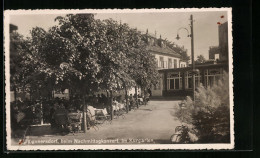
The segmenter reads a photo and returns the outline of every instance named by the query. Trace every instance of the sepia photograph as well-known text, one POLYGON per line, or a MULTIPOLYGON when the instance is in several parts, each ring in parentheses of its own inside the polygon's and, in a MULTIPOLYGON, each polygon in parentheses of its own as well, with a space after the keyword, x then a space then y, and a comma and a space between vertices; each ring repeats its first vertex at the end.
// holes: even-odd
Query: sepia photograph
POLYGON ((6 136, 7 150, 110 150, 132 150, 136 149, 153 150, 184 149, 188 150, 205 149, 234 149, 233 77, 232 38, 232 8, 216 8, 188 9, 138 9, 62 10, 5 10, 4 15, 5 83, 6 136))

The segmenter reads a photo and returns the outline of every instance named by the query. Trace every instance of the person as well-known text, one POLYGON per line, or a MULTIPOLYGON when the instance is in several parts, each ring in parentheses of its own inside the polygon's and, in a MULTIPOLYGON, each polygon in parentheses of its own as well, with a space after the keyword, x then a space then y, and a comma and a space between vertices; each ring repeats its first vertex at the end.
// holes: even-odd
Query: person
POLYGON ((150 99, 151 93, 149 93, 149 89, 148 88, 148 93, 145 94, 145 104, 147 104, 148 103, 150 99))
POLYGON ((135 93, 133 99, 134 97, 134 103, 136 104, 133 104, 137 106, 138 109, 139 107, 138 97, 137 93, 135 93))
POLYGON ((98 102, 98 97, 97 99, 96 95, 93 95, 92 101, 93 105, 93 106, 97 106, 98 102))
POLYGON ((129 101, 130 105, 129 103, 129 111, 131 111, 131 110, 134 105, 134 99, 132 95, 133 94, 130 94, 129 101))
POLYGON ((19 125, 17 121, 17 116, 19 112, 17 104, 13 103, 11 103, 11 129, 13 130, 17 130, 19 127, 19 125))
POLYGON ((106 96, 102 93, 101 96, 101 101, 105 107, 108 105, 108 100, 106 96))
POLYGON ((97 98, 98 104, 101 104, 102 98, 101 100, 101 95, 99 94, 98 93, 97 98))
POLYGON ((57 125, 55 119, 55 118, 54 114, 58 107, 59 106, 57 102, 56 102, 51 106, 50 113, 51 120, 50 121, 52 130, 53 129, 57 127, 57 125))
POLYGON ((119 103, 122 103, 123 102, 122 95, 119 95, 117 98, 119 103))
POLYGON ((148 89, 149 97, 153 96, 152 95, 152 92, 150 88, 148 89))
POLYGON ((65 108, 63 104, 62 103, 59 107, 54 113, 55 122, 60 130, 62 131, 60 132, 65 132, 69 129, 67 127, 68 121, 68 112, 65 108))

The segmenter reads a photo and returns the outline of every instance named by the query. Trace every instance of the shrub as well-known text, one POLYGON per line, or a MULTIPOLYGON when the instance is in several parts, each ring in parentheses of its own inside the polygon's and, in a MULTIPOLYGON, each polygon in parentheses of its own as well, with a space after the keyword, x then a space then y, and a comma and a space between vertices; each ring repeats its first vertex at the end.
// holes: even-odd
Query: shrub
POLYGON ((185 107, 180 109, 176 111, 176 115, 181 121, 186 123, 191 124, 196 131, 196 135, 198 136, 200 143, 217 143, 222 142, 222 143, 230 141, 230 120, 229 97, 229 89, 228 82, 229 84, 228 73, 224 72, 223 78, 219 80, 211 87, 206 88, 202 86, 198 87, 195 93, 195 97, 196 99, 194 104, 192 99, 189 96, 184 102, 185 107))

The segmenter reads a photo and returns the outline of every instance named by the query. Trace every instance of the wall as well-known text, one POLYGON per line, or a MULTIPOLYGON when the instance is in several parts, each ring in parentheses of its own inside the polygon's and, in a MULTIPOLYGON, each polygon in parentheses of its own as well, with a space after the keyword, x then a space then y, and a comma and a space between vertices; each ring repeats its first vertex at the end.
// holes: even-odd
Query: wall
POLYGON ((158 69, 168 69, 169 67, 169 63, 168 62, 170 58, 172 61, 172 67, 169 68, 180 68, 179 67, 180 63, 180 59, 178 58, 173 57, 164 55, 161 55, 155 54, 155 57, 158 62, 157 63, 158 69), (161 67, 160 57, 163 57, 164 67, 161 67), (177 67, 174 67, 174 60, 175 60, 177 61, 176 66, 177 67))
POLYGON ((179 65, 180 65, 179 68, 186 67, 187 67, 187 63, 182 61, 181 61, 179 65))
MULTIPOLYGON (((192 89, 187 88, 186 84, 186 77, 185 73, 189 71, 193 68, 189 67, 185 67, 187 68, 171 69, 167 69, 159 70, 159 73, 164 75, 165 76, 163 79, 162 96, 167 97, 182 97, 191 96, 192 94, 192 89), (171 73, 174 72, 181 72, 182 88, 180 89, 172 90, 167 89, 167 83, 168 85, 167 78, 167 74, 171 73)), ((218 64, 202 65, 198 65, 197 64, 196 69, 199 69, 200 74, 201 78, 200 77, 200 82, 206 87, 210 86, 211 83, 212 85, 212 77, 214 77, 214 80, 218 78, 220 76, 218 75, 223 75, 223 71, 228 71, 228 64, 226 63, 221 63, 223 64, 218 64), (206 72, 212 71, 217 70, 215 69, 219 70, 220 74, 210 75, 212 74, 207 75, 206 72)))

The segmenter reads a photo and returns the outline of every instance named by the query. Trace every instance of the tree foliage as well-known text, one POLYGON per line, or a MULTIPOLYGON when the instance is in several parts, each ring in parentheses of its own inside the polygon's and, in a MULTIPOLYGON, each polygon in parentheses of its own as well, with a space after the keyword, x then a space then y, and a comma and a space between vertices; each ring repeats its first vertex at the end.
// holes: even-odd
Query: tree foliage
POLYGON ((195 106, 190 96, 184 101, 185 107, 184 109, 177 110, 175 114, 179 118, 184 122, 188 124, 192 124, 197 131, 197 135, 200 142, 230 142, 230 127, 229 90, 229 83, 228 74, 224 71, 223 79, 219 80, 211 87, 206 88, 202 86, 199 87, 195 94, 196 99, 195 106))
POLYGON ((149 88, 156 80, 158 76, 155 65, 155 59, 146 48, 146 44, 142 39, 142 34, 135 29, 130 28, 127 24, 122 24, 111 19, 101 20, 95 19, 93 14, 78 14, 74 15, 70 14, 63 17, 58 17, 55 19, 60 24, 52 27, 47 31, 38 27, 31 29, 31 37, 25 40, 24 47, 20 50, 23 54, 21 65, 22 70, 16 73, 23 76, 19 78, 21 79, 20 86, 28 86, 32 89, 39 89, 40 86, 51 90, 56 89, 63 89, 67 88, 79 90, 84 94, 96 92, 101 89, 110 90, 119 90, 125 87, 129 88, 135 85, 145 88, 149 88))
POLYGON ((199 63, 205 63, 206 61, 205 57, 203 55, 199 55, 198 57, 197 55, 197 60, 194 62, 199 63))

